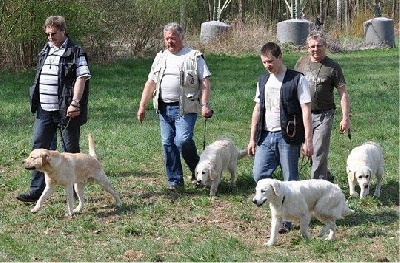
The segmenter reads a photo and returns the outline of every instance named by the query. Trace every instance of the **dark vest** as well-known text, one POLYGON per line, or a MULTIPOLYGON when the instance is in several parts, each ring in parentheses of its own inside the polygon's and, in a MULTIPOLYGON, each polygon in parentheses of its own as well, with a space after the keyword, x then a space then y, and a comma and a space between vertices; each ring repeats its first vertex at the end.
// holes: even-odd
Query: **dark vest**
MULTIPOLYGON (((68 39, 66 49, 64 53, 60 58, 59 69, 59 81, 58 92, 59 110, 61 117, 61 125, 65 125, 69 122, 66 116, 67 109, 71 102, 73 97, 73 90, 76 79, 77 61, 79 57, 83 55, 87 59, 85 51, 70 39, 68 39)), ((39 54, 38 65, 33 85, 31 86, 29 91, 31 108, 31 112, 35 113, 39 107, 40 103, 39 92, 39 79, 43 65, 50 49, 50 45, 46 44, 39 54)), ((89 80, 86 80, 85 87, 80 103, 80 115, 71 119, 68 125, 70 126, 77 125, 82 125, 87 122, 88 106, 89 80)))
MULTIPOLYGON (((297 87, 302 73, 293 70, 287 69, 282 84, 280 92, 280 122, 282 134, 285 141, 290 144, 302 144, 305 140, 305 131, 303 123, 301 106, 297 96, 297 87)), ((257 125, 256 136, 256 142, 258 144, 265 126, 265 85, 267 82, 270 75, 267 71, 259 76, 258 82, 260 94, 260 118, 257 125)))

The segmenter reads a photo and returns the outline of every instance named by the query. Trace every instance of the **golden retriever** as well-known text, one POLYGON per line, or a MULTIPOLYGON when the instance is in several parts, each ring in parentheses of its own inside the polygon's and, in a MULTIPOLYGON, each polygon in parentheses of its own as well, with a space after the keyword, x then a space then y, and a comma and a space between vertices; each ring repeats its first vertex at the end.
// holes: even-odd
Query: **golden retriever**
POLYGON ((376 187, 374 192, 374 196, 379 197, 380 195, 381 188, 384 171, 384 165, 383 152, 381 147, 375 142, 370 141, 365 143, 360 146, 354 148, 350 153, 347 159, 347 164, 346 169, 348 176, 349 191, 351 196, 358 196, 358 194, 355 190, 355 185, 357 181, 360 188, 360 193, 359 197, 364 198, 369 192, 369 188, 371 179, 375 176, 377 181, 376 187))
POLYGON ((196 173, 197 185, 204 185, 210 188, 210 196, 212 197, 216 195, 217 189, 222 177, 222 172, 226 169, 230 172, 231 176, 231 185, 234 185, 236 183, 237 161, 241 158, 247 155, 247 150, 239 150, 229 138, 222 138, 215 141, 211 144, 207 146, 203 152, 201 153, 199 162, 195 169, 196 173))
POLYGON ((320 231, 318 235, 320 237, 330 231, 326 240, 333 240, 337 227, 335 221, 354 212, 349 208, 342 191, 338 185, 331 183, 327 180, 315 179, 295 181, 281 181, 269 178, 258 180, 256 188, 256 193, 253 199, 253 203, 260 206, 267 202, 269 203, 271 212, 271 235, 266 245, 271 246, 275 243, 279 228, 282 224, 282 220, 285 219, 300 221, 300 231, 303 237, 310 238, 309 227, 310 222, 313 215, 325 225, 320 231))
POLYGON ((79 213, 82 209, 84 204, 84 200, 83 191, 88 179, 93 179, 115 198, 117 206, 121 206, 122 203, 118 193, 112 188, 100 163, 97 159, 95 154, 93 137, 90 133, 88 136, 89 146, 89 154, 61 152, 44 149, 34 149, 30 154, 28 158, 23 161, 25 169, 30 170, 37 170, 44 173, 46 186, 43 192, 31 212, 37 212, 41 207, 44 201, 53 193, 56 185, 61 185, 66 188, 67 200, 67 210, 69 217, 75 213, 79 213), (74 194, 74 188, 79 200, 79 205, 73 210, 74 194))

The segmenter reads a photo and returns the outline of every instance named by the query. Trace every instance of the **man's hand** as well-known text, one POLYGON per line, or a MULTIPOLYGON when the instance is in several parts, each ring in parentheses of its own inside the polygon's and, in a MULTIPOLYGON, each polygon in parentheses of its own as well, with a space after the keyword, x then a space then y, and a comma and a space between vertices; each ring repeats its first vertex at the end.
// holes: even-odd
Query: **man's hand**
POLYGON ((146 109, 143 107, 139 107, 138 111, 137 112, 137 118, 140 123, 142 123, 142 122, 145 118, 146 113, 146 109))

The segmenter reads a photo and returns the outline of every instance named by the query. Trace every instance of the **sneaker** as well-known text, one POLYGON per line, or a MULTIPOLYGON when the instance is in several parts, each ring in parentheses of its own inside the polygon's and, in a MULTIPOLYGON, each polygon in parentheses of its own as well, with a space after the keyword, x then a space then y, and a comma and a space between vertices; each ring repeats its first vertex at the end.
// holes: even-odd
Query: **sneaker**
POLYGON ((169 185, 167 189, 170 191, 184 190, 182 189, 184 189, 184 185, 169 185))
POLYGON ((284 221, 282 224, 282 225, 278 232, 281 234, 284 234, 290 231, 291 229, 292 231, 292 222, 288 221, 284 221))
POLYGON ((36 192, 28 191, 30 192, 19 194, 16 198, 21 201, 24 202, 35 202, 40 198, 41 194, 36 192))

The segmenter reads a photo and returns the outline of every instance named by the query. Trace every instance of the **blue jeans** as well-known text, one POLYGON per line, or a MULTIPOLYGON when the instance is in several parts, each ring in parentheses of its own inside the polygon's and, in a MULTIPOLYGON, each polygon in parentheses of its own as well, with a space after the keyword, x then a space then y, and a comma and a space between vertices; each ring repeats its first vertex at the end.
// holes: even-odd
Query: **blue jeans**
POLYGON ((334 109, 328 110, 318 114, 312 114, 313 134, 313 139, 314 155, 313 153, 312 158, 311 179, 324 179, 328 180, 328 162, 329 147, 330 147, 331 132, 334 118, 334 109))
MULTIPOLYGON (((60 117, 59 111, 45 111, 39 107, 36 116, 34 123, 33 138, 33 149, 43 148, 48 149, 53 149, 55 145, 54 144, 54 139, 56 135, 59 128, 60 117)), ((69 126, 65 128, 62 127, 61 137, 62 149, 67 152, 76 153, 80 152, 79 140, 80 136, 80 126, 69 126)), ((31 175, 31 184, 30 191, 37 193, 41 193, 45 187, 45 178, 43 173, 38 171, 33 171, 31 175)))
POLYGON ((283 175, 285 181, 299 180, 299 175, 298 160, 299 160, 301 144, 290 144, 286 143, 282 136, 282 132, 268 132, 264 131, 261 136, 261 143, 257 146, 254 159, 253 170, 253 175, 255 182, 257 182, 262 179, 271 178, 273 173, 280 164, 283 175))
POLYGON ((193 134, 195 123, 197 118, 197 114, 193 113, 180 116, 178 103, 160 103, 159 107, 160 111, 159 114, 161 134, 161 139, 163 150, 163 154, 167 177, 168 184, 172 186, 182 186, 184 183, 182 167, 180 156, 182 156, 189 168, 193 173, 199 161, 199 157, 195 143, 193 139, 193 134))

